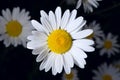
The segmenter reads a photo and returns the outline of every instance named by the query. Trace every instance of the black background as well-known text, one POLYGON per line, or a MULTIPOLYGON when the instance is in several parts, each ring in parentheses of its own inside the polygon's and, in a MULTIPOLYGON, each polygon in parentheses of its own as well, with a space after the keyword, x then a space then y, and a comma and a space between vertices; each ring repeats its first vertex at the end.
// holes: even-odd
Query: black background
MULTIPOLYGON (((52 75, 51 71, 50 71, 47 73, 43 71, 39 71, 39 67, 40 63, 37 63, 35 60, 36 58, 37 57, 31 54, 31 50, 25 49, 25 48, 21 46, 15 47, 11 46, 7 48, 6 48, 2 42, 0 42, 0 80, 61 80, 62 78, 62 73, 55 76, 52 75)), ((101 28, 104 32, 106 34, 110 32, 114 34, 115 35, 120 35, 120 0, 104 0, 100 2, 99 1, 100 5, 98 8, 95 9, 94 7, 94 12, 88 14, 83 12, 83 8, 81 7, 78 11, 77 17, 78 16, 83 16, 86 21, 87 19, 87 24, 88 24, 94 20, 96 20, 98 24, 99 22, 101 26, 101 28)), ((26 8, 25 9, 30 12, 31 19, 35 19, 39 21, 40 14, 40 10, 43 10, 47 12, 50 10, 54 11, 55 10, 57 6, 61 6, 63 11, 63 13, 66 9, 70 9, 71 10, 75 8, 75 5, 66 5, 65 1, 61 0, 0 0, 0 11, 3 9, 9 8, 11 11, 13 8, 14 7, 20 7, 20 9, 26 8)), ((118 54, 115 55, 110 58, 107 58, 107 56, 99 56, 99 50, 96 49, 96 51, 91 53, 87 53, 88 57, 86 60, 87 64, 85 67, 85 69, 81 69, 76 66, 75 67, 78 71, 78 76, 80 79, 81 80, 92 80, 92 78, 94 75, 92 72, 93 69, 97 69, 98 66, 104 62, 111 63, 116 60, 118 60, 120 59, 120 55, 118 54)), ((118 43, 120 43, 120 37, 118 40, 118 43)), ((1 16, 1 12, 0 13, 1 16)))

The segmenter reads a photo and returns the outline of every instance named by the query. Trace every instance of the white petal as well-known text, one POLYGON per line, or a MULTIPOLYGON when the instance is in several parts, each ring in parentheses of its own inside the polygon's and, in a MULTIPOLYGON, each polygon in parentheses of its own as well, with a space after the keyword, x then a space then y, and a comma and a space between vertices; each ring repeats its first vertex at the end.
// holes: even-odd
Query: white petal
POLYGON ((55 59, 54 53, 50 52, 48 55, 48 56, 45 66, 45 72, 49 71, 53 64, 54 59, 55 61, 54 57, 55 59))
POLYGON ((83 50, 87 52, 91 52, 95 50, 96 49, 90 46, 90 45, 94 43, 92 40, 76 40, 73 42, 73 46, 74 45, 83 50), (85 42, 86 42, 86 43, 85 44, 85 42), (89 45, 88 46, 88 44, 89 44, 89 45))
POLYGON ((85 45, 83 46, 78 46, 80 49, 86 52, 91 52, 95 51, 95 48, 94 48, 90 46, 85 45))
POLYGON ((60 27, 63 29, 65 28, 68 22, 70 15, 70 11, 68 10, 66 10, 63 15, 62 18, 60 27))
POLYGON ((10 44, 10 41, 8 37, 6 37, 6 38, 3 43, 4 43, 7 48, 10 44))
POLYGON ((71 34, 74 33, 75 33, 83 29, 83 27, 86 23, 86 20, 83 20, 79 26, 73 31, 72 30, 71 34))
POLYGON ((27 39, 29 40, 38 41, 42 42, 40 41, 46 42, 47 38, 47 35, 44 33, 36 31, 32 31, 33 35, 28 36, 27 39))
POLYGON ((57 68, 56 70, 55 65, 56 55, 55 55, 52 67, 52 74, 55 75, 57 74, 57 68))
POLYGON ((69 67, 73 67, 74 65, 73 57, 72 59, 71 53, 68 52, 68 53, 63 54, 64 62, 65 65, 69 67))
POLYGON ((40 23, 35 20, 31 20, 31 22, 34 28, 39 31, 43 31, 43 27, 40 23))
POLYGON ((51 21, 46 18, 43 18, 44 23, 42 24, 48 29, 49 33, 51 31, 53 31, 53 27, 50 22, 51 21))
POLYGON ((56 22, 56 18, 53 12, 51 10, 49 13, 49 20, 54 31, 55 29, 56 31, 57 27, 56 24, 57 26, 56 22))
POLYGON ((45 57, 41 64, 39 68, 39 70, 43 70, 45 68, 46 60, 47 62, 47 57, 45 57))
POLYGON ((83 21, 83 17, 78 17, 78 18, 74 20, 70 23, 66 26, 68 27, 66 27, 68 32, 71 32, 79 28, 78 27, 80 27, 80 28, 84 26, 80 26, 80 25, 83 21))
POLYGON ((94 1, 88 1, 90 4, 96 8, 97 8, 99 4, 98 3, 96 0, 94 1))
POLYGON ((77 14, 77 10, 74 9, 71 13, 70 17, 69 22, 68 24, 72 22, 74 20, 75 20, 77 14))
POLYGON ((102 56, 106 51, 107 50, 103 49, 100 51, 100 55, 102 56))
POLYGON ((73 45, 83 46, 84 45, 93 45, 94 43, 94 41, 89 39, 82 39, 78 40, 74 40, 73 42, 73 45))
POLYGON ((76 7, 77 10, 81 5, 82 1, 80 0, 78 0, 76 7))
POLYGON ((36 41, 31 41, 27 43, 27 48, 30 49, 35 49, 40 47, 44 45, 46 45, 46 43, 45 42, 41 43, 38 41, 34 42, 36 41))
POLYGON ((45 49, 42 50, 39 54, 36 59, 36 62, 39 62, 43 60, 48 54, 49 50, 45 48, 45 49))
POLYGON ((20 8, 18 7, 16 8, 14 8, 12 14, 13 21, 14 19, 15 21, 18 17, 19 12, 20 14, 20 8))
POLYGON ((76 64, 77 65, 81 68, 84 68, 84 66, 86 63, 86 61, 85 61, 83 56, 78 48, 74 47, 73 47, 70 52, 71 52, 72 55, 76 64), (78 51, 79 51, 79 52, 78 53, 78 51))
POLYGON ((118 53, 120 52, 120 50, 118 49, 113 47, 113 50, 118 53))
MULTIPOLYGON (((75 46, 71 48, 75 50, 71 50, 77 53, 78 55, 79 53, 79 56, 83 58, 87 58, 87 56, 85 52, 79 48, 75 46)), ((71 52, 71 54, 72 54, 72 53, 71 52)))
POLYGON ((51 32, 50 26, 47 25, 46 20, 45 18, 41 17, 40 19, 44 29, 47 34, 49 35, 49 32, 51 32))
POLYGON ((62 72, 63 64, 63 58, 61 54, 57 54, 56 57, 55 63, 55 67, 58 73, 61 73, 62 72))
POLYGON ((93 30, 91 29, 86 29, 81 31, 80 31, 76 33, 71 34, 71 35, 73 39, 79 39, 84 38, 93 33, 93 30))
POLYGON ((3 9, 2 12, 2 13, 6 20, 9 21, 13 18, 11 18, 11 13, 9 9, 6 9, 6 13, 3 9))
POLYGON ((40 11, 41 17, 45 17, 44 18, 48 19, 48 16, 46 12, 42 10, 40 11))
POLYGON ((39 53, 47 47, 44 45, 40 47, 33 50, 32 53, 34 55, 36 55, 41 54, 39 53))
POLYGON ((109 41, 112 37, 112 34, 110 33, 108 33, 107 38, 109 41))
POLYGON ((71 70, 70 67, 69 67, 65 65, 64 64, 64 69, 66 73, 66 74, 70 74, 71 70))
POLYGON ((60 7, 57 7, 55 11, 56 18, 57 26, 56 24, 57 28, 57 30, 60 26, 61 18, 62 12, 60 7))

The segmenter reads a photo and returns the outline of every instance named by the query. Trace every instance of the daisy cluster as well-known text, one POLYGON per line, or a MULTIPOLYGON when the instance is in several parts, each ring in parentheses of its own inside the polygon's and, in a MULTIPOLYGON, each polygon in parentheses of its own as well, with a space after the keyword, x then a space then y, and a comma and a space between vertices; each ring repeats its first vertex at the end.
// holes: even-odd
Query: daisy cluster
MULTIPOLYGON (((118 36, 113 35, 111 32, 105 34, 100 24, 95 19, 94 21, 87 24, 87 20, 85 20, 83 16, 78 16, 77 18, 78 8, 79 10, 82 5, 82 9, 83 7, 85 13, 91 13, 93 12, 93 8, 98 8, 99 4, 98 2, 103 0, 65 0, 65 1, 68 5, 72 4, 76 6, 76 8, 70 11, 70 9, 66 9, 63 13, 62 11, 62 7, 59 6, 53 11, 50 10, 47 14, 44 10, 40 10, 40 20, 38 21, 35 19, 31 19, 31 15, 30 17, 29 12, 24 9, 20 9, 20 7, 15 7, 11 10, 8 8, 4 10, 1 11, 0 20, 0 41, 5 45, 6 49, 9 47, 17 47, 21 45, 29 50, 33 50, 31 52, 32 54, 37 56, 35 61, 40 63, 39 69, 40 71, 45 70, 43 71, 47 72, 51 71, 54 76, 62 73, 62 80, 79 80, 78 75, 79 68, 84 69, 87 64, 86 59, 88 57, 87 53, 91 52, 97 55, 95 50, 98 50, 100 56, 98 57, 104 57, 102 56, 107 55, 107 59, 109 59, 113 57, 116 53, 120 53, 120 46, 118 43, 118 36)), ((99 66, 97 70, 92 70, 95 75, 92 80, 120 80, 120 61, 116 61, 110 64, 106 63, 106 62, 99 66)))

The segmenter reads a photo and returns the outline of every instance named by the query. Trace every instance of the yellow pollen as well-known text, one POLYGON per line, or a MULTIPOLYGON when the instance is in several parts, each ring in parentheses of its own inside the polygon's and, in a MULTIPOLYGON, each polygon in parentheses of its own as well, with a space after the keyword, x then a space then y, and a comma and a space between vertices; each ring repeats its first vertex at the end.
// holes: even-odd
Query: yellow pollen
POLYGON ((94 33, 90 34, 88 37, 87 35, 87 39, 92 39, 94 37, 94 33))
POLYGON ((111 49, 112 47, 112 42, 108 40, 107 39, 104 43, 104 47, 107 49, 111 49))
POLYGON ((50 50, 58 54, 62 54, 66 52, 71 48, 72 44, 72 40, 71 36, 67 31, 60 29, 56 30, 54 30, 48 37, 48 46, 50 50))
POLYGON ((22 31, 22 26, 18 21, 12 20, 13 21, 9 21, 6 25, 6 32, 9 36, 14 37, 15 37, 19 36, 22 31))
POLYGON ((70 74, 65 74, 65 76, 66 80, 73 80, 74 75, 72 71, 70 74))
POLYGON ((104 76, 103 74, 102 80, 113 80, 111 76, 107 74, 105 74, 104 76))

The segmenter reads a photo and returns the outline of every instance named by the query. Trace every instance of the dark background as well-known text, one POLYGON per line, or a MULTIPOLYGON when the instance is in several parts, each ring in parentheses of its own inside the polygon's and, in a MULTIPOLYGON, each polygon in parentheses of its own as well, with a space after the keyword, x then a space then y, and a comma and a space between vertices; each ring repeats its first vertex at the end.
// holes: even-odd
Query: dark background
MULTIPOLYGON (((47 73, 43 71, 39 71, 39 67, 40 63, 35 62, 36 56, 31 54, 31 50, 29 50, 21 46, 15 47, 11 46, 7 48, 6 48, 2 42, 0 42, 0 80, 61 80, 62 78, 62 73, 55 76, 52 75, 51 71, 50 71, 47 73)), ((120 0, 104 0, 100 2, 99 1, 100 5, 96 10, 94 7, 94 12, 92 13, 87 14, 83 12, 83 8, 81 7, 78 11, 78 15, 76 16, 82 16, 87 20, 87 24, 95 20, 98 22, 96 23, 100 23, 101 27, 101 28, 104 32, 106 34, 110 32, 114 34, 115 35, 120 35, 120 0)), ((2 9, 10 8, 8 9, 12 10, 14 6, 15 7, 20 7, 20 9, 26 8, 25 9, 30 12, 31 19, 35 19, 39 21, 40 14, 40 10, 43 10, 47 12, 50 10, 54 11, 55 10, 57 6, 61 6, 63 11, 63 13, 66 9, 70 9, 71 10, 75 8, 75 5, 66 5, 65 1, 61 0, 0 0, 0 16, 1 14, 2 9)), ((115 54, 117 55, 110 57, 112 58, 107 58, 107 56, 99 56, 99 53, 97 49, 96 50, 96 51, 92 53, 87 53, 88 57, 86 60, 87 63, 85 69, 81 69, 76 66, 75 67, 78 71, 78 76, 80 79, 81 80, 92 80, 92 78, 94 75, 92 72, 93 69, 97 69, 98 66, 104 62, 111 63, 116 60, 119 60, 120 58, 120 54, 115 54)), ((118 43, 120 43, 120 37, 118 40, 118 43)))

